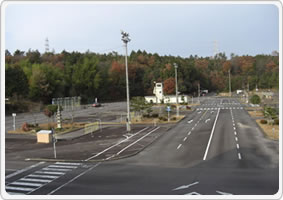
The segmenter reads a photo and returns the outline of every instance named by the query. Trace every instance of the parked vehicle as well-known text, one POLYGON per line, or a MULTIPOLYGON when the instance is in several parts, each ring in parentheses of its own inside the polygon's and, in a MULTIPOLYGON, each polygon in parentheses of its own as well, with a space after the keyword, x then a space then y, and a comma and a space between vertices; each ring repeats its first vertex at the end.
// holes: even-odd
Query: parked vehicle
POLYGON ((92 107, 101 107, 101 104, 97 102, 95 103, 94 104, 93 102, 92 107))

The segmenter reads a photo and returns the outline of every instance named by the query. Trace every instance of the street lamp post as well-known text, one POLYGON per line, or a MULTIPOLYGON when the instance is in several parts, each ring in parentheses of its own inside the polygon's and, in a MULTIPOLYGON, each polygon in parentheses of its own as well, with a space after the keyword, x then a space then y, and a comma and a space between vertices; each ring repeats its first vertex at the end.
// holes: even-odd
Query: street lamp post
POLYGON ((176 113, 177 117, 179 117, 179 112, 178 97, 178 90, 177 75, 177 69, 178 67, 176 63, 173 64, 175 68, 175 78, 176 92, 176 102, 177 106, 176 104, 177 115, 176 113))
POLYGON ((123 31, 121 31, 122 37, 122 41, 124 42, 125 46, 126 53, 125 58, 126 74, 126 86, 127 102, 127 117, 126 122, 127 128, 127 132, 130 132, 131 131, 130 122, 130 113, 129 96, 129 90, 128 73, 127 56, 127 43, 130 42, 129 33, 127 33, 123 31))

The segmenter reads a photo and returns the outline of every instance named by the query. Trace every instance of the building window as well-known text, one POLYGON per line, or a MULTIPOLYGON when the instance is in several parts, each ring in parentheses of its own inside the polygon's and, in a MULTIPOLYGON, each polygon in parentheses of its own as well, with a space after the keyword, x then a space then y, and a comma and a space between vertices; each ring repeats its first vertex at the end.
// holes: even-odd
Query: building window
POLYGON ((160 94, 163 92, 159 91, 160 94))

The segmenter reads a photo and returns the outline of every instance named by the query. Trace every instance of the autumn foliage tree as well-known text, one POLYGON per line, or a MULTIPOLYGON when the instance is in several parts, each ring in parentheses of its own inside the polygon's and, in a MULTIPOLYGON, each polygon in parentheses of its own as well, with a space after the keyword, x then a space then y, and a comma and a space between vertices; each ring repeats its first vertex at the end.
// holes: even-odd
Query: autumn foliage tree
POLYGON ((169 77, 171 78, 166 79, 164 82, 164 93, 167 94, 173 94, 175 90, 175 78, 169 77))

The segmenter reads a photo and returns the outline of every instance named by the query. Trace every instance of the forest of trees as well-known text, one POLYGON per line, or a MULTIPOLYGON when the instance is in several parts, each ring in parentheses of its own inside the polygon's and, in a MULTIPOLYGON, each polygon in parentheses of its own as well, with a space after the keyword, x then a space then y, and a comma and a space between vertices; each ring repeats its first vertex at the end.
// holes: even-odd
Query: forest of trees
MULTIPOLYGON (((52 98, 61 97, 81 96, 83 103, 92 103, 96 97, 101 101, 116 101, 126 99, 125 72, 125 57, 116 52, 112 52, 107 54, 99 54, 91 52, 82 53, 76 52, 46 53, 42 54, 36 50, 25 52, 17 50, 12 54, 6 49, 5 56, 5 94, 7 98, 25 99, 46 104, 50 104, 52 98)), ((152 95, 154 85, 154 81, 164 83, 164 89, 166 94, 171 94, 175 92, 175 70, 172 63, 178 64, 178 86, 181 93, 192 95, 197 95, 198 83, 200 83, 201 89, 218 92, 228 91, 228 74, 231 69, 231 75, 232 91, 245 88, 248 82, 250 90, 253 90, 256 86, 261 89, 279 89, 279 59, 278 55, 237 56, 232 54, 230 59, 223 53, 217 54, 214 58, 193 56, 187 58, 171 56, 161 56, 156 53, 153 54, 138 50, 137 52, 132 51, 128 58, 130 97, 139 96, 152 95)))

